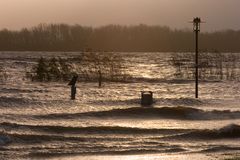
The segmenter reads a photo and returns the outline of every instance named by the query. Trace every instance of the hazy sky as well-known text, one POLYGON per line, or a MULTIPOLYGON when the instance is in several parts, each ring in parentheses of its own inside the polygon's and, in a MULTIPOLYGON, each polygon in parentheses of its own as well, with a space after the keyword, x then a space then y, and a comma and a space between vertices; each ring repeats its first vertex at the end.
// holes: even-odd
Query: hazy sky
POLYGON ((209 31, 223 29, 240 29, 240 18, 238 17, 240 14, 240 0, 0 0, 0 28, 18 29, 24 27, 28 27, 36 25, 40 23, 58 23, 79 24, 87 26, 91 25, 96 26, 110 24, 126 24, 124 25, 141 24, 139 23, 154 25, 166 25, 172 28, 191 28, 191 24, 187 23, 195 16, 199 16, 208 23, 203 25, 202 30, 209 31))

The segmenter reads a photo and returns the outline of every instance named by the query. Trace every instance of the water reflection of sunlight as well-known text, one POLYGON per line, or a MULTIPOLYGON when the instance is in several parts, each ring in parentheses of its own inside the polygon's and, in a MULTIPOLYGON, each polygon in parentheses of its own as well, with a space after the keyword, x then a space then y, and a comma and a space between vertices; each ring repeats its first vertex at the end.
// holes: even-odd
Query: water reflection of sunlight
MULTIPOLYGON (((117 156, 78 156, 57 158, 51 159, 54 160, 92 160, 130 160, 193 160, 191 159, 198 160, 216 160, 220 157, 217 157, 217 155, 213 155, 195 154, 188 154, 184 155, 184 154, 179 155, 175 155, 167 154, 169 155, 163 154, 156 154, 152 155, 135 155, 117 156)), ((222 159, 225 156, 221 156, 222 159)))

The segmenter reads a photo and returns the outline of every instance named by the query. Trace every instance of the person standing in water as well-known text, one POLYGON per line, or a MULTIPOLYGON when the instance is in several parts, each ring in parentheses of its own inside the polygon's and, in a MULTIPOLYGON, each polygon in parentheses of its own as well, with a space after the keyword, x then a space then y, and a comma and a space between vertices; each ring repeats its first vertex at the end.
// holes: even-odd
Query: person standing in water
POLYGON ((78 79, 78 75, 74 75, 71 80, 71 81, 67 84, 71 86, 71 100, 75 100, 76 96, 76 83, 78 79))

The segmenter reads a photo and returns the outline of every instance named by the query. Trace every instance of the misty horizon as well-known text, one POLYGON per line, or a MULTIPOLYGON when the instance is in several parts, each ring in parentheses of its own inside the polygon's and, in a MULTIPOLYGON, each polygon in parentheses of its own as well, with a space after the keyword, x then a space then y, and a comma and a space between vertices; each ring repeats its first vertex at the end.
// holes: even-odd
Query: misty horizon
MULTIPOLYGON (((178 31, 189 31, 187 32, 193 31, 192 25, 191 23, 189 27, 181 28, 175 28, 167 25, 149 24, 142 23, 136 24, 110 24, 96 25, 98 26, 92 25, 85 25, 76 23, 70 24, 72 23, 45 23, 43 22, 35 25, 18 28, 0 28, 0 31, 6 30, 11 31, 21 31, 27 29, 33 29, 39 26, 44 25, 46 26, 51 25, 62 25, 75 26, 79 26, 89 28, 97 29, 106 27, 111 26, 131 27, 143 26, 154 27, 161 27, 168 28, 173 31, 175 30, 178 31)), ((229 31, 236 31, 236 32, 240 31, 240 27, 239 29, 235 28, 224 28, 216 30, 207 30, 202 28, 204 28, 203 25, 205 24, 202 24, 201 27, 201 33, 215 33, 229 31)), ((190 24, 190 21, 189 22, 190 24)))
POLYGON ((0 29, 6 28, 12 30, 18 30, 22 28, 28 28, 43 23, 50 23, 79 24, 85 26, 99 27, 111 24, 128 25, 135 25, 142 24, 151 25, 168 26, 173 29, 183 29, 187 28, 191 29, 192 25, 187 23, 197 16, 202 18, 206 22, 200 30, 210 32, 218 30, 226 30, 228 29, 239 30, 240 22, 236 21, 235 18, 240 12, 238 8, 240 1, 234 0, 223 1, 211 0, 212 1, 204 0, 200 1, 194 0, 171 1, 163 0, 153 0, 149 1, 139 0, 125 0, 121 1, 109 0, 98 1, 94 0, 52 0, 51 2, 31 0, 20 0, 22 1, 12 0, 10 1, 1 1, 0 5, 4 6, 0 11, 4 14, 0 14, 0 29))

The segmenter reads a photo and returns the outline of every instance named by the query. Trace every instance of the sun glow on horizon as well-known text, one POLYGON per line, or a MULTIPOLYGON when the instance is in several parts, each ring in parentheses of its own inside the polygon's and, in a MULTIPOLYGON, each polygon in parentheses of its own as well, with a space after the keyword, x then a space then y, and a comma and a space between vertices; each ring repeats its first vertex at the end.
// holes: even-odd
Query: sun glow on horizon
POLYGON ((188 21, 197 16, 201 17, 208 22, 203 29, 210 30, 226 29, 230 28, 235 29, 240 29, 240 22, 235 20, 236 16, 239 15, 239 11, 238 6, 240 5, 240 1, 236 0, 221 1, 217 0, 201 0, 203 1, 195 0, 181 0, 176 1, 162 0, 152 0, 148 1, 144 0, 100 0, 53 0, 49 1, 29 0, 8 0, 10 1, 1 0, 0 5, 4 7, 1 8, 0 21, 0 28, 18 29, 20 28, 34 26, 43 23, 57 23, 78 24, 90 26, 98 26, 110 24, 135 25, 136 24, 162 25, 166 25, 172 28, 184 28, 189 27, 188 21))

